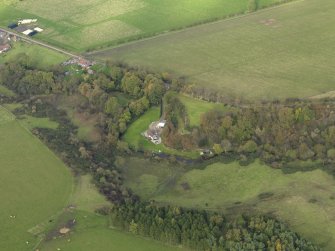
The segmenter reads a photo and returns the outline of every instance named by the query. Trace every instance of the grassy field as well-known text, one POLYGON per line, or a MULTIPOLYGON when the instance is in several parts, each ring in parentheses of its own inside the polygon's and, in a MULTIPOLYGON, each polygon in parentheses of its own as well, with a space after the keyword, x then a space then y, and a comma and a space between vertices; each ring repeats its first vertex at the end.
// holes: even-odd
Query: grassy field
MULTIPOLYGON (((0 215, 3 231, 0 231, 0 250, 36 250, 36 246, 40 250, 77 250, 98 251, 103 250, 138 251, 162 250, 162 251, 183 250, 176 247, 165 246, 158 242, 139 238, 132 235, 109 228, 109 218, 94 214, 95 209, 105 205, 110 205, 91 182, 91 177, 87 175, 73 178, 68 168, 45 146, 24 127, 27 123, 18 122, 10 112, 1 107, 0 112, 0 142, 4 142, 0 147, 0 198, 2 203, 0 209, 0 215), (58 227, 69 219, 76 219, 75 228, 66 239, 61 237, 40 243, 44 236, 57 236, 58 227), (74 207, 74 209, 67 208, 68 204, 74 207)), ((38 120, 33 122, 38 126, 50 126, 50 122, 38 120)), ((13 109, 18 106, 6 106, 13 109)), ((29 124, 29 129, 33 125, 29 124)))
POLYGON ((68 58, 67 56, 37 45, 30 44, 23 42, 16 42, 13 48, 9 52, 0 55, 0 64, 18 59, 22 53, 24 53, 29 56, 29 60, 28 65, 34 66, 39 68, 43 68, 54 65, 59 64, 67 60, 68 58))
POLYGON ((280 170, 276 170, 261 164, 257 161, 248 166, 241 166, 236 162, 228 164, 217 163, 209 166, 202 170, 193 170, 185 173, 179 172, 172 182, 169 174, 164 178, 154 167, 158 166, 160 171, 159 163, 147 163, 144 169, 130 161, 126 163, 129 180, 129 186, 136 189, 139 194, 162 203, 176 204, 187 207, 206 208, 210 210, 219 210, 233 215, 238 212, 272 214, 289 225, 294 230, 311 240, 322 246, 327 250, 332 251, 335 244, 335 220, 334 216, 335 204, 335 181, 333 177, 320 170, 304 172, 298 172, 291 174, 285 174, 280 170), (154 184, 171 184, 155 194, 154 185, 158 191, 159 186, 154 184))
POLYGON ((155 241, 138 237, 130 234, 118 231, 108 227, 108 219, 105 217, 86 212, 76 211, 73 216, 78 222, 75 227, 73 232, 64 237, 61 237, 51 241, 43 243, 40 250, 49 251, 60 250, 77 251, 75 250, 88 251, 115 251, 113 250, 122 251, 178 251, 178 250, 182 251, 185 249, 167 246, 155 241))
MULTIPOLYGON (((250 5, 250 0, 170 0, 165 2, 153 0, 82 0, 72 1, 60 0, 56 1, 50 0, 27 0, 23 1, 7 0, 0 5, 0 14, 1 18, 0 25, 7 26, 9 23, 21 18, 37 18, 39 26, 46 30, 35 37, 70 50, 81 51, 89 49, 136 39, 144 36, 148 36, 192 25, 233 15, 254 11, 256 5, 250 5)), ((283 0, 259 0, 256 8, 261 8, 281 2, 283 0)))
POLYGON ((149 199, 160 194, 164 193, 174 186, 175 183, 178 178, 184 171, 183 166, 172 165, 167 162, 163 161, 150 161, 150 160, 133 157, 125 159, 118 157, 122 159, 117 161, 118 166, 122 171, 125 178, 125 185, 129 187, 138 194, 141 195, 141 199, 149 199))
POLYGON ((15 93, 14 93, 10 90, 4 86, 0 85, 0 95, 5 95, 3 96, 11 97, 15 96, 15 93))
POLYGON ((54 121, 52 121, 48 118, 39 118, 26 115, 24 117, 20 118, 19 122, 20 122, 22 126, 30 130, 37 127, 39 128, 56 129, 57 129, 58 125, 58 123, 54 121))
POLYGON ((211 110, 217 109, 220 110, 226 110, 226 107, 222 104, 218 103, 214 103, 208 102, 183 95, 179 95, 179 98, 186 108, 190 122, 190 126, 199 126, 200 122, 201 115, 211 110))
POLYGON ((122 139, 127 142, 130 146, 136 148, 134 149, 139 149, 149 151, 158 152, 160 151, 169 154, 187 157, 191 158, 195 158, 199 157, 199 153, 195 151, 180 151, 170 148, 164 146, 163 144, 157 145, 154 144, 148 140, 140 134, 148 129, 149 125, 153 122, 159 120, 160 116, 160 107, 152 107, 143 115, 130 125, 122 139))
POLYGON ((335 31, 332 27, 335 20, 335 2, 331 0, 323 0, 321 5, 319 0, 307 0, 303 1, 297 1, 243 16, 200 26, 146 40, 99 52, 94 53, 90 56, 102 59, 111 59, 124 61, 132 65, 144 67, 157 71, 167 71, 188 77, 189 81, 200 87, 229 96, 248 99, 272 99, 292 97, 307 97, 334 90, 334 78, 335 70, 333 66, 335 62, 335 31))
POLYGON ((98 208, 111 205, 97 190, 95 186, 91 182, 91 177, 87 175, 75 177, 75 188, 70 200, 70 204, 76 208, 74 209, 64 211, 59 217, 56 224, 56 230, 62 228, 67 221, 72 219, 76 219, 76 224, 69 234, 62 236, 56 235, 50 240, 45 240, 38 248, 46 251, 63 250, 102 251, 100 250, 136 251, 154 251, 158 250, 167 251, 171 251, 184 250, 176 247, 170 247, 154 241, 140 238, 130 234, 116 230, 110 227, 110 222, 108 217, 95 214, 94 211, 98 208))
POLYGON ((37 139, 18 123, 11 114, 0 108, 0 197, 1 201, 0 214, 1 223, 3 231, 0 231, 0 250, 33 250, 40 238, 28 232, 41 223, 47 221, 46 228, 50 225, 49 220, 56 214, 67 204, 69 195, 72 188, 72 178, 70 172, 64 164, 37 139))

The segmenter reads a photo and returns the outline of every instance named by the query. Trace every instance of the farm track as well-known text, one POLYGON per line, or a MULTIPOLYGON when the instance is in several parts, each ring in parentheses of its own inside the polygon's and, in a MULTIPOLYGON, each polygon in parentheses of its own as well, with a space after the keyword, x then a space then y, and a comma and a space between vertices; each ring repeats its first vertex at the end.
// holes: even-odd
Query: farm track
POLYGON ((36 40, 23 35, 21 35, 17 33, 0 27, 0 31, 5 32, 11 35, 14 35, 24 41, 27 42, 39 45, 52 50, 66 55, 70 57, 76 58, 80 58, 81 56, 67 51, 63 49, 53 46, 43 42, 39 41, 36 40))

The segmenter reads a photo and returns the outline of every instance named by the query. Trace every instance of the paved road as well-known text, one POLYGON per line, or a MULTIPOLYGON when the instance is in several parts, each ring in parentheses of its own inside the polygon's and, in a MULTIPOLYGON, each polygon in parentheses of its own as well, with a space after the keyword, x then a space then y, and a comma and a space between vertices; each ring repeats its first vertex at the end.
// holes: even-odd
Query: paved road
POLYGON ((0 28, 0 31, 6 32, 11 35, 14 35, 18 37, 24 41, 25 41, 39 45, 47 48, 61 53, 74 58, 79 58, 82 56, 74 54, 65 50, 52 46, 43 42, 38 41, 31 38, 25 35, 22 35, 18 33, 12 31, 4 28, 0 28))

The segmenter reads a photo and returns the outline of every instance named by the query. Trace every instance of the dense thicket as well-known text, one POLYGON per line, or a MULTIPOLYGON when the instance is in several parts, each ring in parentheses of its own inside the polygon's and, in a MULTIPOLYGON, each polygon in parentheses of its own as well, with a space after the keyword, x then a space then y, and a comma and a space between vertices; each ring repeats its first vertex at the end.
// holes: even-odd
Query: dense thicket
MULTIPOLYGON (((111 212, 114 224, 133 233, 151 237, 158 240, 172 244, 181 244, 196 250, 317 250, 319 249, 301 238, 295 233, 290 231, 282 224, 270 218, 241 216, 236 220, 227 220, 223 215, 206 211, 192 210, 168 206, 160 207, 152 203, 140 202, 139 198, 123 185, 123 180, 120 170, 114 166, 115 149, 120 147, 119 137, 127 128, 128 124, 152 105, 159 104, 168 84, 174 91, 181 88, 178 80, 168 81, 159 76, 128 68, 108 65, 93 75, 83 74, 69 74, 62 69, 57 67, 48 71, 31 69, 21 62, 0 65, 0 84, 4 85, 17 93, 20 100, 26 99, 22 108, 17 113, 24 113, 39 117, 48 117, 60 124, 56 130, 37 128, 32 131, 39 137, 67 163, 76 172, 90 172, 100 190, 114 205, 111 212), (99 125, 103 133, 102 139, 94 144, 82 141, 77 138, 77 128, 69 120, 66 113, 55 106, 50 100, 59 95, 78 95, 82 97, 78 109, 92 113, 99 113, 100 117, 99 125), (128 97, 126 102, 122 102, 117 95, 120 91, 128 97)), ((254 113, 244 119, 240 118, 244 111, 240 109, 239 113, 224 114, 215 111, 204 115, 200 128, 196 129, 201 135, 202 144, 207 145, 214 143, 222 145, 223 150, 227 145, 224 140, 231 141, 230 151, 235 150, 242 144, 247 149, 258 152, 259 144, 251 132, 257 118, 254 113), (221 132, 220 137, 214 136, 223 125, 229 125, 226 131, 221 132), (234 132, 232 138, 227 137, 229 130, 234 132), (242 136, 236 137, 235 131, 241 132, 242 136), (231 116, 232 123, 225 122, 231 116), (246 121, 242 123, 245 119, 250 119, 250 123, 246 121)), ((179 124, 182 116, 186 120, 187 113, 183 104, 172 95, 167 95, 165 101, 165 115, 170 122, 164 134, 165 140, 171 144, 181 136, 177 131, 179 124)), ((311 112, 302 109, 295 123, 308 121, 306 117, 311 118, 311 112)), ((192 134, 186 139, 183 135, 178 147, 182 147, 187 143, 191 149, 194 140, 192 134)), ((297 128, 304 127, 304 123, 297 128)))
MULTIPOLYGON (((173 121, 170 121, 170 125, 166 129, 165 134, 169 137, 165 140, 172 146, 181 149, 189 149, 191 144, 193 147, 211 147, 218 154, 232 152, 242 156, 251 155, 259 157, 268 163, 280 165, 280 163, 298 160, 322 160, 323 163, 334 163, 335 159, 335 106, 333 102, 319 101, 309 102, 305 101, 288 101, 285 103, 268 103, 260 105, 249 105, 246 107, 236 107, 232 108, 227 111, 215 110, 209 111, 201 116, 200 127, 186 128, 191 132, 185 135, 181 134, 173 121)), ((170 117, 175 116, 177 108, 172 112, 166 109, 170 117)), ((188 119, 178 119, 182 121, 188 119)))

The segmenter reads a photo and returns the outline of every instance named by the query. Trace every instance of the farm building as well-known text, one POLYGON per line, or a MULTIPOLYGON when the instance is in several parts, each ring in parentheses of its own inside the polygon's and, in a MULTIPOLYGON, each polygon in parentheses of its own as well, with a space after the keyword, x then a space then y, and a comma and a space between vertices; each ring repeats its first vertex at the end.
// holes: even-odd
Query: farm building
POLYGON ((0 54, 1 54, 9 50, 11 47, 9 44, 4 44, 6 45, 0 45, 0 54))
POLYGON ((37 34, 38 32, 34 30, 35 31, 33 31, 27 36, 33 36, 37 34))
POLYGON ((28 29, 22 32, 24 35, 28 35, 34 31, 30 29, 28 29))
POLYGON ((18 25, 17 23, 12 23, 8 25, 8 28, 13 29, 19 26, 18 25))
POLYGON ((164 120, 160 121, 157 125, 157 128, 164 128, 166 124, 166 120, 164 120))
POLYGON ((37 22, 37 19, 21 19, 23 20, 19 20, 18 23, 19 25, 24 24, 28 24, 32 23, 37 22))
POLYGON ((35 26, 34 31, 41 32, 43 31, 43 29, 38 27, 36 27, 35 26))

